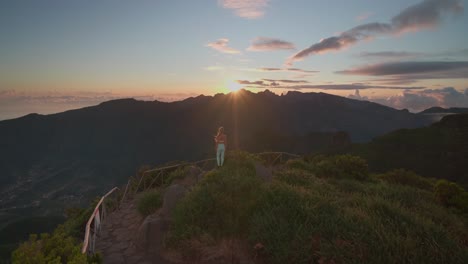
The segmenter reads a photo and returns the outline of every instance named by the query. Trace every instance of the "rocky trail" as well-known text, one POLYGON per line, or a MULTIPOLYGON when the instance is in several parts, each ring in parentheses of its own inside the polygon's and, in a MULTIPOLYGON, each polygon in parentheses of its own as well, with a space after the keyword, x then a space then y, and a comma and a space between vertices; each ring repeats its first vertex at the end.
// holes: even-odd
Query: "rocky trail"
MULTIPOLYGON (((119 209, 111 213, 102 225, 100 234, 96 240, 96 251, 102 255, 104 264, 174 264, 162 257, 163 243, 164 237, 171 222, 171 213, 175 207, 176 203, 204 176, 205 172, 197 168, 193 167, 185 178, 175 182, 164 191, 162 208, 155 213, 145 218, 141 216, 137 210, 137 197, 130 201, 126 201, 121 204, 119 209)), ((256 172, 259 177, 266 181, 270 181, 272 176, 272 171, 256 163, 256 172)))

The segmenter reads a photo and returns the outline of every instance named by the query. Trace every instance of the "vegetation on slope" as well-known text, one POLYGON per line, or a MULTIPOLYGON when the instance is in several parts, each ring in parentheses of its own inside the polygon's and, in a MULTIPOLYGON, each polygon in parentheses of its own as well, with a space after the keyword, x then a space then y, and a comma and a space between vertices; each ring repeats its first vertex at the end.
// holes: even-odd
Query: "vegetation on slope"
MULTIPOLYGON (((272 181, 265 181, 256 174, 256 165, 262 162, 259 157, 243 152, 231 152, 227 157, 225 166, 211 171, 179 202, 173 213, 173 220, 165 242, 167 253, 175 259, 187 263, 230 263, 234 260, 260 263, 468 263, 468 193, 461 187, 453 182, 424 178, 411 171, 399 169, 380 174, 370 174, 365 159, 349 155, 328 156, 320 155, 288 161, 275 167, 272 181)), ((22 244, 13 254, 13 263, 91 263, 100 261, 98 256, 86 257, 79 252, 84 225, 90 214, 90 209, 86 211, 78 210, 69 212, 70 218, 50 235, 33 235, 29 241, 22 244)), ((181 168, 172 172, 155 190, 147 192, 140 201, 143 215, 152 214, 161 204, 160 190, 189 172, 187 168, 181 168)))
MULTIPOLYGON (((272 182, 262 182, 255 174, 255 158, 245 153, 238 153, 228 159, 225 166, 208 174, 180 203, 176 209, 170 235, 166 242, 168 247, 179 252, 181 258, 189 262, 194 260, 228 262, 235 258, 240 259, 246 255, 258 263, 466 263, 468 259, 468 237, 467 218, 463 214, 462 204, 443 204, 433 190, 439 185, 429 181, 431 188, 425 185, 426 179, 411 173, 413 179, 406 181, 394 176, 398 171, 391 172, 387 175, 369 175, 365 161, 353 156, 317 157, 309 161, 299 160, 289 161, 283 168, 277 169, 272 182), (224 255, 206 250, 222 244, 226 241, 238 241, 237 251, 224 255)), ((458 200, 466 199, 464 190, 457 189, 458 200)))
POLYGON ((151 191, 144 192, 138 199, 137 205, 137 209, 140 214, 145 217, 153 213, 158 209, 161 207, 163 201, 162 198, 161 193, 157 190, 149 190, 151 191))
MULTIPOLYGON (((100 263, 100 255, 89 256, 81 254, 82 241, 84 234, 85 225, 96 205, 98 200, 96 200, 88 209, 70 208, 66 211, 67 215, 67 220, 56 228, 51 234, 47 233, 43 233, 39 235, 35 234, 31 234, 28 241, 21 243, 17 249, 12 254, 12 263, 25 264, 49 264, 70 263, 74 264, 89 263, 100 263)), ((107 208, 111 209, 111 203, 109 203, 107 208)))
POLYGON ((383 172, 397 168, 405 168, 414 171, 423 176, 441 178, 457 182, 467 187, 468 185, 468 114, 461 114, 446 116, 439 122, 427 127, 414 129, 406 129, 398 130, 376 138, 369 143, 357 145, 354 145, 351 149, 345 150, 345 152, 360 156, 368 160, 371 171, 383 172))

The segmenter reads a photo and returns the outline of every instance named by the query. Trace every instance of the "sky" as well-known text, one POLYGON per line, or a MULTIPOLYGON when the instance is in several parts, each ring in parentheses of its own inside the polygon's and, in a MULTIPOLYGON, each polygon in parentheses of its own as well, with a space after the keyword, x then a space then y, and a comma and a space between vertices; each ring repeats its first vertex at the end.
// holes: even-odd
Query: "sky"
POLYGON ((112 99, 132 97, 141 100, 173 101, 204 94, 228 93, 242 88, 256 92, 268 89, 280 95, 292 90, 304 92, 324 92, 361 100, 368 100, 400 109, 406 108, 414 112, 433 106, 452 107, 468 107, 468 19, 464 10, 468 0, 400 0, 384 1, 362 0, 137 0, 0 0, 0 120, 19 117, 32 112, 46 114, 93 105, 112 99))

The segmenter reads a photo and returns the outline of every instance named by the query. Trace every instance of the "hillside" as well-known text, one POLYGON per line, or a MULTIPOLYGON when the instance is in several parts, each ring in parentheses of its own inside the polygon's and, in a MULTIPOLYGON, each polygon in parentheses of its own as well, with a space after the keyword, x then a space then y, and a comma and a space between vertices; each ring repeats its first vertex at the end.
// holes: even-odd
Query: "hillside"
MULTIPOLYGON (((224 167, 206 171, 192 166, 179 168, 169 174, 166 181, 151 181, 161 176, 157 172, 148 179, 155 184, 151 188, 123 203, 121 209, 112 213, 97 241, 98 252, 106 263, 139 263, 144 262, 180 264, 239 263, 407 263, 466 263, 468 259, 468 193, 453 183, 429 180, 417 175, 402 171, 391 171, 381 175, 369 174, 365 160, 348 155, 331 157, 317 156, 307 159, 289 159, 284 163, 277 160, 243 152, 230 152, 224 167)), ((66 227, 58 229, 50 239, 47 235, 41 239, 50 243, 46 249, 33 240, 22 245, 14 254, 13 261, 20 263, 39 256, 35 248, 44 254, 41 258, 62 255, 62 259, 74 260, 83 259, 68 242, 68 250, 55 251, 54 247, 61 247, 64 234, 69 233, 66 227)), ((76 240, 76 250, 80 240, 76 240)))
POLYGON ((468 108, 454 107, 448 108, 436 107, 432 107, 418 113, 421 114, 443 114, 441 113, 448 114, 457 114, 468 113, 468 108))
POLYGON ((394 168, 403 168, 411 170, 428 177, 443 178, 458 182, 464 185, 468 185, 468 114, 460 114, 458 115, 449 115, 444 117, 439 121, 427 127, 412 129, 401 129, 376 138, 369 143, 361 144, 357 144, 344 151, 345 152, 358 155, 368 160, 370 169, 377 172, 382 172, 394 168))
MULTIPOLYGON (((31 114, 20 118, 0 122, 0 205, 1 230, 20 218, 37 217, 62 215, 64 206, 83 206, 92 198, 115 185, 120 185, 142 165, 154 165, 176 160, 194 160, 213 156, 213 136, 217 128, 222 125, 226 128, 230 147, 256 152, 268 150, 290 151, 296 153, 304 153, 325 148, 336 143, 345 144, 351 141, 364 141, 395 129, 417 127, 428 124, 428 118, 368 102, 354 100, 322 93, 307 93, 291 92, 280 97, 268 91, 257 94, 243 90, 226 95, 202 96, 171 103, 138 101, 131 99, 125 99, 106 102, 96 106, 50 115, 31 114)), ((38 227, 38 231, 48 231, 38 227)))

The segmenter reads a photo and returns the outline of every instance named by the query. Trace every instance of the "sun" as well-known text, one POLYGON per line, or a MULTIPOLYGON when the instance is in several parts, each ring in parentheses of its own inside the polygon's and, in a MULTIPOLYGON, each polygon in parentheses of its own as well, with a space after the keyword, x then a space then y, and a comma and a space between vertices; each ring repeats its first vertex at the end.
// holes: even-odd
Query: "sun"
POLYGON ((231 92, 235 92, 239 90, 243 87, 243 85, 239 83, 234 81, 231 81, 227 83, 227 87, 231 92))

